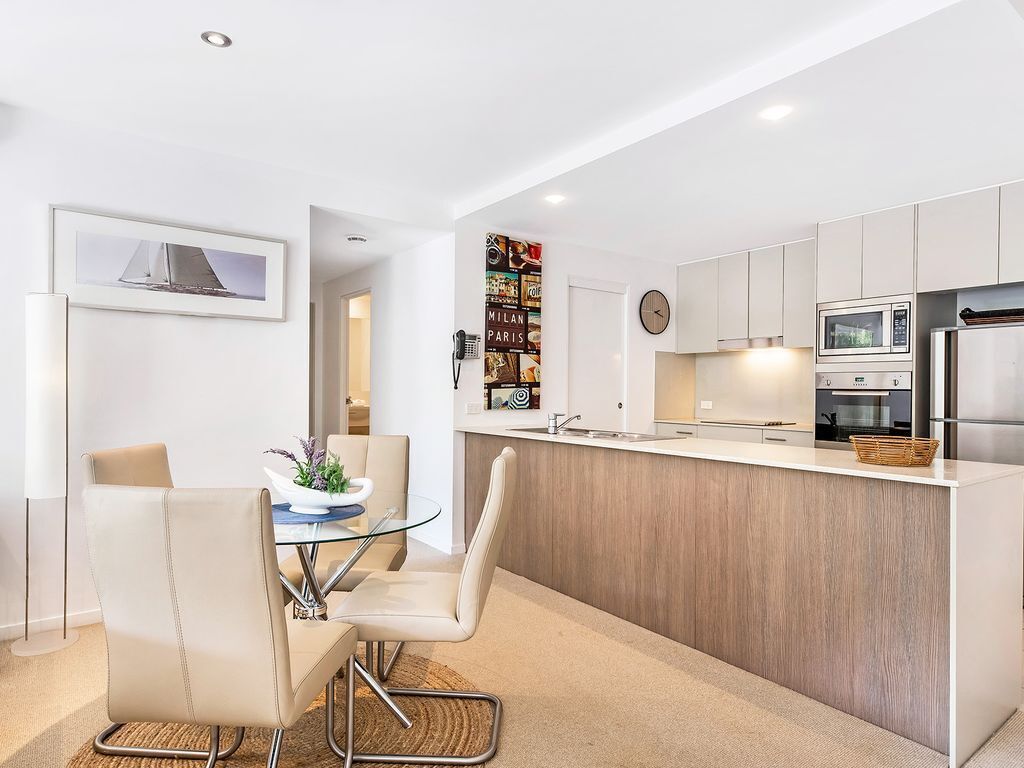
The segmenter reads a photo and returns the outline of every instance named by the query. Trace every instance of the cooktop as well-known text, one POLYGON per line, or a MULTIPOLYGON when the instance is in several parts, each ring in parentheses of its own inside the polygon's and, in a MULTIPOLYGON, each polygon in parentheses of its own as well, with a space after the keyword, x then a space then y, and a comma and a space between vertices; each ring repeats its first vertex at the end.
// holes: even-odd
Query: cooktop
POLYGON ((739 419, 721 420, 701 419, 699 423, 706 424, 734 425, 767 427, 778 426, 793 425, 796 423, 778 420, 759 420, 739 419))

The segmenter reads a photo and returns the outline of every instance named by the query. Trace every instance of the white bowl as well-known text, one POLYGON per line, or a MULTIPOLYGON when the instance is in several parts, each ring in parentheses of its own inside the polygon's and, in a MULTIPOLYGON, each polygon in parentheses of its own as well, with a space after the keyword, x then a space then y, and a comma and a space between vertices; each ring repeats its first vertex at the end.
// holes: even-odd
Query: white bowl
POLYGON ((368 478, 354 478, 350 480, 350 487, 358 486, 358 491, 351 493, 332 494, 298 485, 288 478, 268 468, 264 468, 273 486, 285 499, 290 505, 290 510, 296 514, 317 515, 328 514, 329 508, 357 504, 369 498, 374 489, 373 481, 368 478))

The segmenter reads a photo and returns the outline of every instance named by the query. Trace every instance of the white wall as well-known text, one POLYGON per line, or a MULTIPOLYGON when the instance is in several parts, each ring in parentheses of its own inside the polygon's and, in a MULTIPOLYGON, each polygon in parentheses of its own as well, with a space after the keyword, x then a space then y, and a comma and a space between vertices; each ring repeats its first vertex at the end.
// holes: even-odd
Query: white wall
MULTIPOLYGON (((484 242, 487 232, 495 231, 543 243, 542 312, 542 383, 540 411, 486 411, 474 416, 465 412, 468 403, 483 403, 483 360, 465 361, 460 386, 454 397, 454 420, 456 428, 480 424, 546 425, 546 412, 566 412, 568 403, 568 301, 570 276, 628 284, 626 299, 627 324, 626 343, 626 429, 639 432, 653 432, 655 397, 655 352, 675 350, 674 318, 664 333, 653 337, 642 328, 638 311, 640 299, 647 290, 658 289, 666 295, 671 306, 675 305, 676 269, 674 265, 545 239, 530 232, 491 228, 482 218, 472 217, 456 221, 455 306, 455 327, 474 333, 483 333, 485 290, 484 242)), ((464 545, 464 512, 462 502, 464 456, 462 435, 456 436, 455 481, 456 494, 454 520, 455 548, 464 545)))
MULTIPOLYGON (((233 486, 264 485, 262 449, 291 443, 291 436, 307 431, 308 395, 309 207, 311 203, 436 224, 445 214, 417 201, 360 184, 346 183, 93 129, 0 105, 0 318, 4 374, 0 379, 0 634, 20 630, 23 594, 23 511, 24 293, 48 289, 48 204, 63 205, 286 239, 288 248, 286 322, 279 323, 81 309, 72 309, 70 321, 71 429, 69 610, 79 621, 97 619, 96 602, 89 572, 79 500, 82 483, 77 459, 82 451, 157 440, 168 443, 174 480, 181 485, 233 486)), ((34 620, 59 614, 61 606, 61 504, 46 502, 34 507, 31 616, 34 620)), ((196 563, 197 568, 215 568, 215 563, 196 563)))
POLYGON ((452 552, 453 466, 453 443, 451 358, 452 310, 454 299, 454 237, 448 234, 322 285, 323 347, 323 435, 339 432, 344 428, 342 361, 345 355, 347 320, 343 318, 344 296, 371 291, 370 434, 407 434, 410 438, 410 492, 438 501, 443 508, 439 518, 409 535, 445 552, 452 552))

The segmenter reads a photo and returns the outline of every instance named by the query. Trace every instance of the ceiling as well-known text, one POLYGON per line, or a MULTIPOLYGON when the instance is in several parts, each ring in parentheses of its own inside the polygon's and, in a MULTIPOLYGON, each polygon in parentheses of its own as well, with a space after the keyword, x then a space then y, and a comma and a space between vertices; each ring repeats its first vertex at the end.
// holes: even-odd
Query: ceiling
POLYGON ((656 130, 657 121, 677 121, 686 114, 664 108, 789 52, 762 76, 827 56, 954 0, 777 0, 718 0, 704 3, 643 0, 595 3, 590 0, 521 0, 501 3, 466 0, 359 2, 352 0, 179 0, 173 3, 2 0, 3 23, 0 27, 0 101, 130 133, 326 175, 366 180, 448 202, 458 211, 495 188, 529 170, 576 164, 656 130), (224 31, 236 41, 230 49, 217 50, 199 41, 201 31, 224 31))
POLYGON ((1004 0, 967 0, 661 133, 494 204, 474 215, 493 227, 676 263, 811 236, 816 222, 1024 177, 1024 19, 1004 0), (774 124, 757 118, 758 111, 774 103, 794 106, 792 115, 774 124), (565 202, 553 207, 542 199, 551 192, 567 196, 565 202))
POLYGON ((398 254, 442 236, 445 232, 394 221, 313 206, 310 212, 311 283, 317 284, 365 267, 381 259, 398 254), (346 237, 353 234, 364 235, 368 240, 364 243, 350 243, 346 237))

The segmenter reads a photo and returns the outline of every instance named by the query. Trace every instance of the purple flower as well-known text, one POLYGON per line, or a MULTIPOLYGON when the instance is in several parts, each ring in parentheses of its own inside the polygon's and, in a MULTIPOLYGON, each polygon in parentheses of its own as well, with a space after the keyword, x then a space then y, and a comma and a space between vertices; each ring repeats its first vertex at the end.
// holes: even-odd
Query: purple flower
POLYGON ((317 438, 314 436, 307 439, 299 438, 297 437, 304 451, 307 461, 311 461, 316 451, 316 446, 317 438))
POLYGON ((327 490, 327 480, 322 476, 317 468, 313 468, 312 473, 312 488, 316 490, 323 491, 327 490))
POLYGON ((265 453, 276 454, 284 457, 297 464, 297 459, 295 455, 287 450, 279 449, 270 449, 263 452, 265 453))
POLYGON ((326 452, 324 449, 320 449, 315 452, 310 460, 311 467, 318 468, 323 465, 326 457, 326 452))

